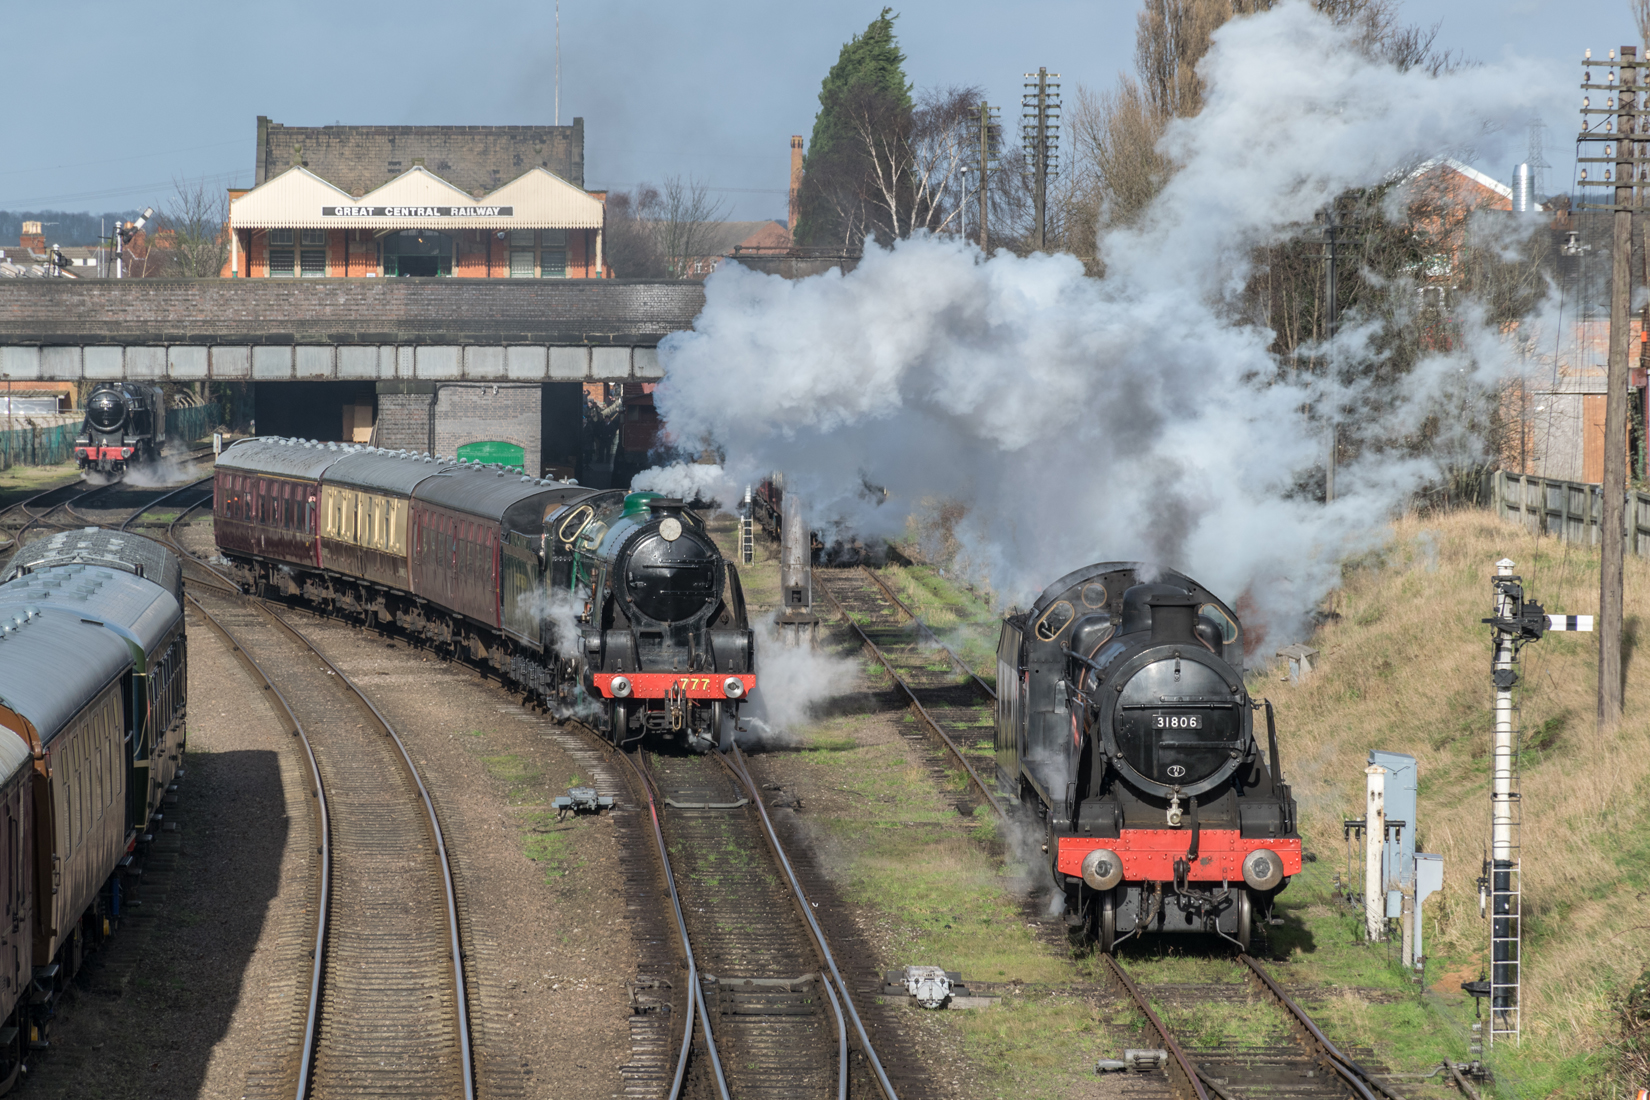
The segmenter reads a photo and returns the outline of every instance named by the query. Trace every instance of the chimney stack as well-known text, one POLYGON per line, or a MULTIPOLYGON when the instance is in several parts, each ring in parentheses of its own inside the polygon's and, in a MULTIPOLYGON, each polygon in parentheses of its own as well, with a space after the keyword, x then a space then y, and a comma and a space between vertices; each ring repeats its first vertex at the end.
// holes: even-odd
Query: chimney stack
POLYGON ((798 224, 800 209, 800 191, 803 175, 803 136, 794 134, 791 139, 791 167, 789 197, 789 213, 788 228, 793 235, 798 224))
MULTIPOLYGON (((46 248, 42 222, 38 221, 23 221, 21 227, 19 244, 21 248, 43 253, 46 248)), ((794 192, 793 188, 793 211, 794 209, 794 192)))

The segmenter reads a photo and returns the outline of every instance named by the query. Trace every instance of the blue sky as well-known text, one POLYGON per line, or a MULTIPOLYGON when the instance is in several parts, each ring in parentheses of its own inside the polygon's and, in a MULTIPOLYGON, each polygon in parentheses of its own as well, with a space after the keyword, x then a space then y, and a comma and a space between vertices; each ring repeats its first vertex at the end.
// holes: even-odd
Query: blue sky
MULTIPOLYGON (((148 5, 72 0, 4 0, 0 12, 16 60, 0 122, 0 209, 114 210, 164 202, 179 175, 229 187, 251 182, 257 114, 290 124, 513 124, 550 122, 554 111, 554 1, 472 0, 460 6, 417 0, 225 5, 194 0, 148 5), (85 49, 65 51, 66 30, 83 34, 85 49)), ((734 218, 784 217, 790 134, 811 132, 820 81, 845 40, 875 18, 881 3, 759 3, 752 0, 563 0, 561 120, 586 119, 587 187, 623 188, 675 174, 696 176, 717 189, 734 218)), ((1136 0, 1023 0, 1014 4, 924 0, 895 6, 909 76, 918 86, 978 84, 1015 119, 1023 73, 1041 65, 1061 74, 1066 89, 1108 87, 1131 63, 1136 0)), ((1402 0, 1405 21, 1440 26, 1440 44, 1486 61, 1515 56, 1579 82, 1582 49, 1598 53, 1634 38, 1626 0, 1437 0, 1402 0)), ((1569 179, 1577 103, 1565 101, 1547 111, 1547 189, 1561 190, 1569 179)), ((1512 165, 1480 164, 1482 171, 1505 180, 1512 165)))

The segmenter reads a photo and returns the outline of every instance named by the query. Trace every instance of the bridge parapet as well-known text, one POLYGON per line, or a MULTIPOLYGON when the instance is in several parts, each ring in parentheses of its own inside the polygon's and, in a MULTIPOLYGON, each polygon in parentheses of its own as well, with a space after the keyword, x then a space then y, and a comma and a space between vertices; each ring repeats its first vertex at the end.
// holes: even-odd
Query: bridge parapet
POLYGON ((414 279, 234 280, 13 280, 0 289, 0 371, 13 380, 150 379, 177 380, 625 381, 661 378, 655 346, 667 334, 690 327, 704 303, 703 285, 694 282, 414 279))

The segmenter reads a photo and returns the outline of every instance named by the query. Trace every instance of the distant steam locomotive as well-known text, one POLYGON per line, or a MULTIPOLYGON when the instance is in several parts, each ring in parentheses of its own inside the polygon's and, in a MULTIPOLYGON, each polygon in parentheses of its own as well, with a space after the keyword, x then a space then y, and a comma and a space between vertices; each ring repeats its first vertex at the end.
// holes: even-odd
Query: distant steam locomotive
POLYGON ((87 400, 85 418, 75 442, 75 454, 79 469, 114 474, 124 473, 130 466, 152 462, 159 458, 166 428, 165 399, 160 387, 124 382, 98 384, 87 400))
POLYGON ((1140 564, 1112 562, 1082 568, 1049 585, 1029 611, 1005 619, 998 646, 998 704, 995 741, 999 779, 1039 809, 1046 823, 1048 855, 1055 881, 1066 894, 1068 920, 1105 951, 1144 933, 1211 932, 1249 951, 1255 927, 1269 916, 1275 897, 1301 868, 1302 854, 1293 795, 1281 775, 1275 724, 1267 703, 1265 745, 1254 732, 1255 705, 1244 687, 1242 626, 1233 611, 1189 577, 1167 570, 1146 584, 1140 564))

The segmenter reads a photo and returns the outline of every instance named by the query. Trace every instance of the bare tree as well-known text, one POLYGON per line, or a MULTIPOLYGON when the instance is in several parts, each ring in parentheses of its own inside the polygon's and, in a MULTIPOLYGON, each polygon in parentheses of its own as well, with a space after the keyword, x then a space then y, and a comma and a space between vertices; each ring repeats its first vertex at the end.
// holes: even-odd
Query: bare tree
POLYGON ((604 238, 604 256, 619 278, 667 278, 669 270, 661 251, 657 223, 661 196, 657 188, 643 183, 632 192, 611 192, 606 199, 604 238))
POLYGON ((864 222, 886 231, 892 237, 907 237, 918 230, 945 231, 959 214, 962 169, 973 161, 976 147, 970 113, 984 96, 980 88, 971 86, 922 91, 909 110, 887 96, 868 91, 852 98, 847 109, 862 158, 864 199, 870 208, 864 222))
POLYGON ((724 218, 727 205, 720 200, 711 200, 707 184, 689 177, 672 176, 666 180, 658 202, 656 224, 660 249, 671 278, 687 278, 691 261, 703 256, 714 231, 714 224, 724 218))
POLYGON ((203 179, 193 183, 178 177, 174 182, 175 193, 160 219, 154 241, 156 247, 165 250, 167 275, 189 278, 215 278, 221 275, 229 254, 228 206, 226 192, 210 187, 203 179))

